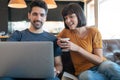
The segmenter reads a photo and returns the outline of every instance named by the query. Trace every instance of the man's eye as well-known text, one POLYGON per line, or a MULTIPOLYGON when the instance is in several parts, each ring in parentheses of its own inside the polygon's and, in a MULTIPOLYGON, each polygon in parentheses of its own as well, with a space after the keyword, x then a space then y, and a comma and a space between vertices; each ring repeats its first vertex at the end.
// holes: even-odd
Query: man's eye
POLYGON ((41 17, 44 17, 45 15, 46 14, 41 14, 41 17))
POLYGON ((34 13, 31 15, 35 16, 38 14, 34 13))

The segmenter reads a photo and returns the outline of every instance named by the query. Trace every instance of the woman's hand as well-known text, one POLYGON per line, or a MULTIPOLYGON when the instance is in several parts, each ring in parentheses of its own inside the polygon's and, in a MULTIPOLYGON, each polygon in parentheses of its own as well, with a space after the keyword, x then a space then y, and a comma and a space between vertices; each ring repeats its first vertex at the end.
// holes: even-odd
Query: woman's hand
POLYGON ((60 37, 57 41, 57 44, 62 48, 67 49, 73 51, 77 51, 81 48, 79 46, 68 40, 67 41, 63 40, 61 40, 60 37))
POLYGON ((80 48, 80 46, 79 46, 74 43, 70 41, 68 41, 67 44, 67 46, 69 50, 78 52, 78 51, 80 48))

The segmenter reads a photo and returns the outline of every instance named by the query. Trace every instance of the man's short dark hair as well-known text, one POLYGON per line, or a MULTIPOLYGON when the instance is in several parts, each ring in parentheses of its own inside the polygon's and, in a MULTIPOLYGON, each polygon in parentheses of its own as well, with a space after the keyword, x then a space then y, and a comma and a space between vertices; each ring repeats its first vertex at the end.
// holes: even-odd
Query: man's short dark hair
POLYGON ((29 13, 31 13, 33 7, 39 7, 45 9, 47 15, 48 11, 48 8, 46 3, 42 0, 35 0, 31 2, 29 6, 29 13))

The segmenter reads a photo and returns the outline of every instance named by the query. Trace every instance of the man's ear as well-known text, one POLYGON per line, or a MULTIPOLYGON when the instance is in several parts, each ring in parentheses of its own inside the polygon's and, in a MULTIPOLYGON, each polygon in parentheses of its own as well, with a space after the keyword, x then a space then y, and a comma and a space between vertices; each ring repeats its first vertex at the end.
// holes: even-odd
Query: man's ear
POLYGON ((46 22, 47 19, 47 14, 45 20, 46 22))

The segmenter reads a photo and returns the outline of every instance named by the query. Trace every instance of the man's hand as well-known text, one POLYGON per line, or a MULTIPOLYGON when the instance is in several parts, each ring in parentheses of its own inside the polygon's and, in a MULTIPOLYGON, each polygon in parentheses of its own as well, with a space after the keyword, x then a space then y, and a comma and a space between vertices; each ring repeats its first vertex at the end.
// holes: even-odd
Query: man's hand
POLYGON ((54 77, 59 75, 60 73, 60 71, 57 71, 55 67, 54 68, 54 77))

